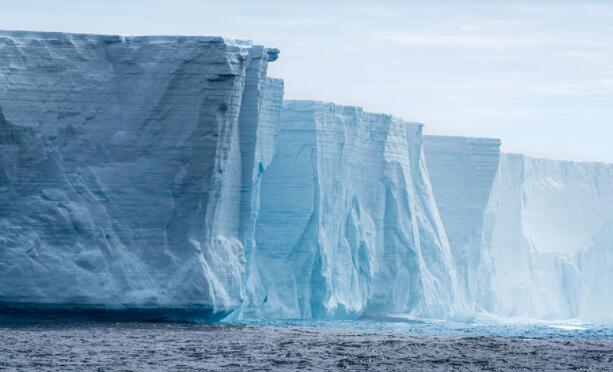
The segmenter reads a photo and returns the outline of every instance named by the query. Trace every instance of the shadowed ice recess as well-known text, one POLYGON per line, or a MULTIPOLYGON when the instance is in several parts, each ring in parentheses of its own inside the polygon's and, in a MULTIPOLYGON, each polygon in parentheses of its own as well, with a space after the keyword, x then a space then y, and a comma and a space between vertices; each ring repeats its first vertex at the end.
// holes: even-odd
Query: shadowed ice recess
POLYGON ((94 319, 253 322, 290 325, 309 320, 314 324, 390 329, 390 320, 409 330, 460 329, 469 333, 483 324, 519 335, 510 324, 522 324, 552 333, 568 330, 591 332, 593 324, 613 323, 613 165, 536 159, 522 155, 501 153, 499 139, 422 136, 423 125, 353 107, 314 101, 283 101, 284 81, 267 77, 267 64, 277 59, 280 51, 243 41, 217 37, 179 36, 128 37, 36 32, 0 31, 0 318, 30 317, 94 319))

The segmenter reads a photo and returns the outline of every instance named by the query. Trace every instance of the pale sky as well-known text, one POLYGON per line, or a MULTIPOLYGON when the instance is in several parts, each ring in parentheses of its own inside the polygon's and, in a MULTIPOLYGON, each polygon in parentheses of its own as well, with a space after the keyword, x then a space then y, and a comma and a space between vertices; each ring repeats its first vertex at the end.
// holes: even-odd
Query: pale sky
POLYGON ((215 35, 245 38, 281 50, 280 59, 271 65, 269 75, 282 78, 286 81, 286 98, 324 100, 349 105, 359 105, 370 111, 390 113, 410 121, 426 123, 426 133, 437 134, 500 137, 503 142, 503 150, 547 158, 613 162, 613 1, 595 0, 499 0, 480 1, 322 0, 147 0, 0 0, 0 28, 132 35, 166 34, 215 35))

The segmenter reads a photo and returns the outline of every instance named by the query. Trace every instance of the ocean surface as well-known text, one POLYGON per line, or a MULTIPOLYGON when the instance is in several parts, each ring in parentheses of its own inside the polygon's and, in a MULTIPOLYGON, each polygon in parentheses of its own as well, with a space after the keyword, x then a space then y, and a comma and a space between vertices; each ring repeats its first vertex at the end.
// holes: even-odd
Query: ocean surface
POLYGON ((613 370, 613 328, 572 324, 461 323, 439 322, 361 320, 316 322, 309 321, 257 322, 250 323, 205 325, 181 323, 158 323, 62 322, 58 321, 13 323, 0 324, 0 370, 222 370, 226 371, 301 370, 384 370, 396 371, 421 370, 613 370))

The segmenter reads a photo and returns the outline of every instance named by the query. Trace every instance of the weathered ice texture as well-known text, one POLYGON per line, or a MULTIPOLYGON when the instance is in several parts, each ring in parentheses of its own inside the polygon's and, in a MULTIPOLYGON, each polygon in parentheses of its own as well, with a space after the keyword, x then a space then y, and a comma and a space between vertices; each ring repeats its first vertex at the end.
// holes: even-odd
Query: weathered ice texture
POLYGON ((352 318, 364 315, 398 313, 429 317, 448 317, 456 315, 460 306, 456 296, 455 267, 435 204, 422 151, 421 125, 408 123, 387 115, 367 113, 358 108, 311 101, 286 101, 282 113, 282 128, 277 140, 274 158, 263 176, 260 213, 256 225, 256 247, 252 255, 248 302, 244 307, 243 316, 273 318, 352 318))
POLYGON ((479 314, 536 319, 570 319, 613 323, 613 165, 543 160, 501 153, 499 139, 428 136, 422 139, 422 126, 357 108, 313 101, 283 101, 283 81, 267 78, 267 64, 277 58, 278 50, 218 37, 133 37, 0 31, 0 315, 17 311, 125 318, 217 319, 233 311, 233 318, 346 318, 394 316, 465 319, 479 314))
POLYGON ((269 78, 267 79, 259 79, 257 89, 259 99, 254 101, 250 106, 244 105, 241 111, 241 119, 250 124, 241 127, 247 127, 253 131, 249 140, 245 139, 241 147, 241 152, 249 166, 245 168, 242 202, 244 203, 242 209, 245 213, 242 222, 242 232, 248 254, 255 243, 254 228, 259 209, 260 189, 261 179, 272 158, 275 147, 275 140, 280 127, 280 118, 283 102, 283 95, 284 85, 283 80, 269 78))
POLYGON ((483 221, 492 186, 498 167, 500 152, 500 139, 439 136, 424 136, 424 149, 435 199, 458 271, 460 289, 472 300, 481 282, 479 267, 481 258, 483 221))
POLYGON ((263 98, 267 85, 281 89, 279 82, 266 82, 266 61, 276 59, 278 52, 245 42, 213 37, 129 37, 23 32, 0 32, 0 302, 5 306, 137 308, 165 308, 194 309, 199 314, 228 312, 241 302, 245 258, 243 242, 253 240, 248 224, 257 206, 257 190, 253 190, 260 164, 270 159, 269 149, 257 150, 261 143, 268 145, 274 123, 258 127, 258 121, 272 122, 279 91, 269 100, 263 98))
POLYGON ((575 318, 596 322, 613 320, 613 282, 611 278, 613 243, 611 232, 613 217, 613 165, 536 159, 520 155, 503 154, 486 214, 482 271, 487 274, 483 280, 489 287, 478 301, 485 311, 502 316, 541 319, 562 319, 575 318))
MULTIPOLYGON (((255 227, 259 215, 262 179, 272 159, 275 150, 277 137, 280 130, 283 99, 284 81, 279 79, 267 78, 259 112, 260 118, 257 133, 256 149, 254 157, 254 165, 250 180, 252 185, 247 189, 252 190, 251 207, 251 214, 245 224, 244 238, 247 263, 244 278, 246 292, 248 296, 254 293, 254 286, 258 285, 259 278, 258 263, 255 253, 257 243, 255 239, 255 227)), ((243 311, 237 312, 233 316, 241 315, 244 311, 248 311, 252 297, 247 297, 244 302, 243 311)))

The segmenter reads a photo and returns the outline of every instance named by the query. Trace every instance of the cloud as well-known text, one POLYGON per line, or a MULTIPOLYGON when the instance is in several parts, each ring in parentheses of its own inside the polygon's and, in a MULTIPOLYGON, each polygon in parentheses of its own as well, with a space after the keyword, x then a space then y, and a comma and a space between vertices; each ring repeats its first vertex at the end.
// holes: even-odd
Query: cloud
POLYGON ((382 32, 378 34, 380 37, 398 44, 398 45, 412 47, 447 47, 452 48, 457 47, 480 48, 496 49, 512 47, 541 47, 551 45, 559 42, 555 39, 539 37, 503 36, 476 34, 411 34, 400 32, 382 32))

